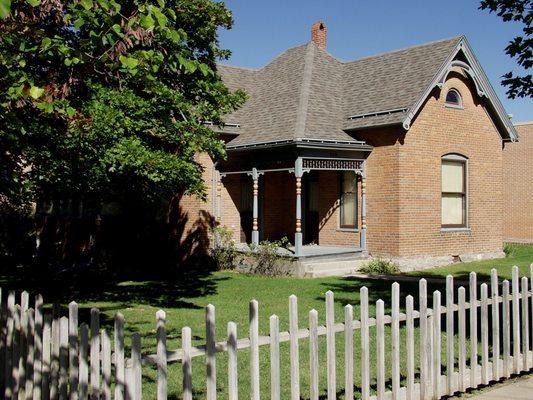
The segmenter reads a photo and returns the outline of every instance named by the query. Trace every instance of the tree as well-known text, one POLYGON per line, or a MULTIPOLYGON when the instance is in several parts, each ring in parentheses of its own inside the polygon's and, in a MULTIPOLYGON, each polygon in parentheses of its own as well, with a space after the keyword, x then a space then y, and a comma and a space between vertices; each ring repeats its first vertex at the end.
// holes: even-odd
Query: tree
MULTIPOLYGON (((517 36, 511 40, 505 50, 508 55, 512 58, 516 58, 517 63, 527 71, 533 66, 533 0, 482 0, 480 7, 483 10, 487 9, 490 13, 494 12, 506 22, 512 21, 523 24, 522 31, 524 36, 517 36)), ((502 84, 507 87, 507 96, 512 99, 519 97, 533 97, 533 79, 531 74, 516 75, 511 71, 503 76, 502 84)))
POLYGON ((229 57, 229 51, 219 48, 217 29, 231 27, 233 17, 223 3, 206 0, 79 0, 71 1, 49 0, 0 1, 0 63, 0 161, 5 169, 0 178, 0 202, 17 205, 34 203, 56 215, 97 216, 105 204, 135 205, 136 211, 168 203, 176 193, 204 196, 202 169, 195 159, 197 153, 206 153, 215 158, 224 157, 224 144, 206 122, 223 125, 223 115, 235 109, 246 99, 243 92, 230 93, 216 72, 216 60, 229 57))

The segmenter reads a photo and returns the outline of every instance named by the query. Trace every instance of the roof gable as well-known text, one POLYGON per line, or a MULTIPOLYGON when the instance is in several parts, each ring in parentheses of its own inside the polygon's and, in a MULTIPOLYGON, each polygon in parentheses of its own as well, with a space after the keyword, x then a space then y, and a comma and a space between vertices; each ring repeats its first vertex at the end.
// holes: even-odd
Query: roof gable
POLYGON ((478 89, 478 95, 485 97, 492 115, 496 121, 503 139, 515 140, 516 132, 466 40, 463 36, 455 37, 348 62, 338 60, 312 42, 287 50, 263 68, 257 70, 219 65, 219 72, 231 91, 242 87, 249 95, 249 99, 242 108, 226 117, 227 122, 239 125, 238 136, 228 144, 228 148, 263 143, 306 140, 354 141, 349 131, 391 125, 402 125, 407 130, 431 91, 445 79, 454 62, 463 63, 478 89))

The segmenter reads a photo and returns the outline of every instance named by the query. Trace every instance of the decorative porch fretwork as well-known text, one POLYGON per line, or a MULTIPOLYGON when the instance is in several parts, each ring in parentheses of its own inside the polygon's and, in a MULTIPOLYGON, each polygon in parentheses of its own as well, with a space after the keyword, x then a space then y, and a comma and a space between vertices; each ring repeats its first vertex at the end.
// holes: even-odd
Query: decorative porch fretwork
POLYGON ((333 159, 323 159, 307 158, 303 158, 303 169, 306 170, 361 170, 363 162, 359 160, 333 159))

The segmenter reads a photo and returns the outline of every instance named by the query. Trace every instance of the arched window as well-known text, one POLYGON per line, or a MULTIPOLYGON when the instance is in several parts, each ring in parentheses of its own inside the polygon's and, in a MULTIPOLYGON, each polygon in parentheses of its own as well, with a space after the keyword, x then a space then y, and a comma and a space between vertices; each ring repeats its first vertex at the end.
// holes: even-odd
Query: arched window
POLYGON ((447 93, 445 102, 447 106, 455 107, 458 108, 462 108, 462 99, 460 93, 455 89, 450 89, 447 93))
POLYGON ((441 164, 441 223, 443 228, 467 228, 467 193, 468 183, 467 158, 461 155, 455 154, 447 154, 442 157, 441 164))

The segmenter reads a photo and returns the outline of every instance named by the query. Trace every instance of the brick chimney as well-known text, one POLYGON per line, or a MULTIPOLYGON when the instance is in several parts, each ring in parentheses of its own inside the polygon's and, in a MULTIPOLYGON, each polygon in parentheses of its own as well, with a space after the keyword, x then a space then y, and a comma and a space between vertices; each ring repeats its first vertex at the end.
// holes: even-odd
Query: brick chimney
POLYGON ((322 21, 317 21, 312 25, 311 32, 311 40, 321 48, 324 49, 326 48, 327 36, 327 31, 326 27, 322 21))

